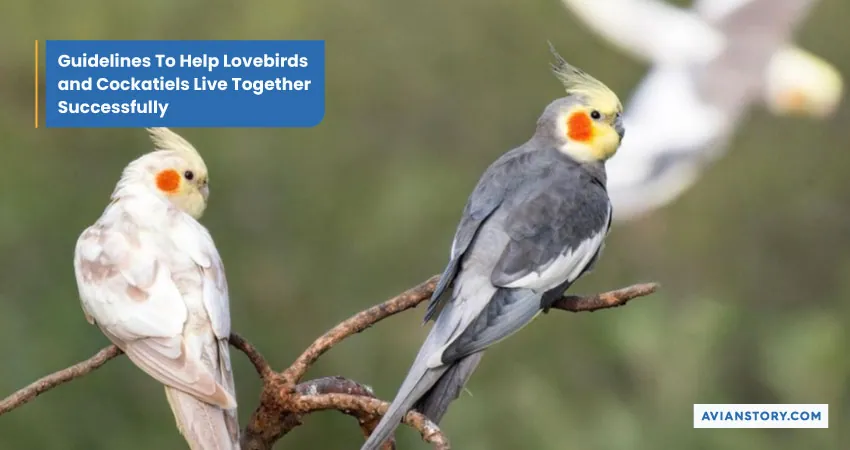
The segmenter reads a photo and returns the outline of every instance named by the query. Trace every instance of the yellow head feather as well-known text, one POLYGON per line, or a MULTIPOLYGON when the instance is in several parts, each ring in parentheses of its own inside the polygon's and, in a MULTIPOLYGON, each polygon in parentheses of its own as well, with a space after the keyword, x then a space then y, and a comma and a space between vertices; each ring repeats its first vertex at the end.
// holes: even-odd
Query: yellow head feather
POLYGON ((201 156, 194 146, 182 137, 168 128, 164 127, 158 127, 154 128, 147 128, 150 137, 153 142, 156 149, 174 151, 178 152, 188 159, 194 162, 203 164, 203 160, 201 156))
POLYGON ((568 95, 575 95, 585 97, 587 102, 591 103, 598 109, 604 110, 607 113, 614 113, 622 111, 622 105, 617 95, 603 83, 582 70, 566 62, 558 53, 550 41, 549 44, 550 50, 557 62, 551 66, 555 75, 562 83, 568 95))

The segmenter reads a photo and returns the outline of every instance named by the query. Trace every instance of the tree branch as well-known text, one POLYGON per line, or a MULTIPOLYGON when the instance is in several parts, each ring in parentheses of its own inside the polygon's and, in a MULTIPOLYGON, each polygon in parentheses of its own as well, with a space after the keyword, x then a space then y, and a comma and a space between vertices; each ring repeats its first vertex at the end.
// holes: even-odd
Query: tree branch
MULTIPOLYGON (((329 393, 322 395, 302 395, 293 399, 294 409, 302 413, 333 409, 345 411, 355 411, 358 416, 365 416, 374 419, 379 418, 387 411, 389 404, 380 400, 364 396, 339 393, 329 393)), ((423 415, 415 411, 411 411, 404 417, 403 422, 419 431, 424 441, 433 444, 435 449, 446 450, 450 448, 448 441, 436 425, 423 415)))
POLYGON ((439 275, 435 275, 426 281, 385 302, 358 313, 337 325, 313 342, 295 361, 284 373, 285 377, 293 383, 297 383, 304 376, 311 365, 323 354, 335 345, 351 335, 364 331, 376 323, 390 316, 415 307, 420 303, 430 297, 439 279, 439 275))
POLYGON ((253 345, 248 342, 240 335, 234 332, 230 336, 229 341, 230 345, 243 352, 254 366, 257 372, 263 380, 269 378, 273 372, 269 364, 266 360, 253 345))
MULTIPOLYGON (((411 308, 430 298, 439 276, 434 277, 380 304, 360 312, 335 326, 317 339, 283 372, 275 372, 257 349, 235 332, 230 337, 230 345, 246 354, 258 373, 263 383, 259 405, 252 415, 242 434, 242 449, 247 450, 270 450, 276 441, 302 423, 304 416, 316 411, 336 410, 356 418, 365 437, 371 433, 390 404, 374 397, 371 388, 344 377, 327 377, 298 383, 321 355, 346 338, 367 329, 383 319, 411 308)), ((59 385, 90 373, 123 352, 113 345, 101 350, 89 359, 44 377, 0 401, 0 416, 28 402, 39 395, 59 385)), ((555 302, 551 308, 574 312, 588 312, 625 305, 629 300, 654 293, 658 284, 647 283, 591 296, 565 296, 555 302)), ((437 449, 446 450, 450 448, 448 440, 434 423, 415 411, 410 411, 402 421, 420 432, 424 441, 431 443, 437 449)), ((396 444, 392 440, 384 445, 383 450, 393 450, 396 444)))
POLYGON ((633 299, 654 293, 660 286, 656 283, 645 283, 634 285, 613 291, 590 296, 586 296, 566 295, 556 301, 552 306, 553 308, 571 312, 593 312, 597 310, 605 309, 623 306, 629 301, 633 299))
MULTIPOLYGON (((345 394, 351 396, 358 396, 362 397, 375 398, 373 391, 370 387, 342 377, 336 376, 332 377, 325 377, 296 385, 296 393, 302 396, 315 396, 325 394, 345 394)), ((363 432, 364 437, 368 437, 376 427, 380 419, 381 415, 371 415, 361 411, 343 409, 342 412, 356 418, 363 432)), ((393 439, 387 442, 382 450, 395 450, 395 444, 393 439)))
POLYGON ((30 401, 39 395, 55 387, 79 377, 86 375, 124 352, 112 345, 101 350, 87 360, 78 363, 74 365, 41 378, 24 388, 19 390, 0 402, 0 415, 4 414, 30 401))

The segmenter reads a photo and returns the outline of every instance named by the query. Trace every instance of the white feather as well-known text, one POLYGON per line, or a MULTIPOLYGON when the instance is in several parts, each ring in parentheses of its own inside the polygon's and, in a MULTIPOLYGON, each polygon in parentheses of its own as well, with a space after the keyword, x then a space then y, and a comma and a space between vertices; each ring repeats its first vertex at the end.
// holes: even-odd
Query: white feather
POLYGON ((700 63, 709 61, 721 53, 726 44, 723 35, 702 20, 693 12, 672 6, 656 0, 562 0, 564 4, 591 29, 614 45, 636 57, 655 63, 672 64, 700 63))
MULTIPOLYGON (((754 0, 696 0, 693 5, 693 9, 701 16, 707 20, 713 22, 719 21, 733 13, 737 10, 752 2, 754 0)), ((764 3, 766 7, 770 7, 769 1, 764 3)))
POLYGON ((733 123, 731 117, 701 99, 687 70, 668 66, 652 69, 639 86, 625 109, 624 124, 627 132, 616 155, 606 162, 608 178, 607 188, 613 206, 615 219, 621 220, 633 217, 662 205, 676 197, 694 182, 703 166, 722 152, 721 140, 732 132, 733 123), (659 172, 655 172, 658 159, 675 157, 678 163, 659 172))

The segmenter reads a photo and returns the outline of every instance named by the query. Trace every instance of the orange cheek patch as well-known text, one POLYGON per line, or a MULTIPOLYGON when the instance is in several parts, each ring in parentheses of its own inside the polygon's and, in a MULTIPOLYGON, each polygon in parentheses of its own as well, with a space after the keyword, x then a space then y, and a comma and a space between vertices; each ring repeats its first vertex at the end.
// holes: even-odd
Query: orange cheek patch
POLYGON ((568 136, 571 140, 584 142, 590 140, 593 134, 593 125, 589 116, 583 112, 578 112, 571 114, 567 121, 568 131, 568 136))
POLYGON ((167 193, 173 193, 177 191, 180 185, 181 179, 179 174, 174 169, 167 169, 169 170, 164 170, 158 173, 156 177, 156 184, 159 189, 167 193))
POLYGON ((801 110, 806 103, 806 96, 801 92, 797 90, 789 90, 791 91, 786 91, 781 94, 780 101, 786 108, 794 111, 801 110))

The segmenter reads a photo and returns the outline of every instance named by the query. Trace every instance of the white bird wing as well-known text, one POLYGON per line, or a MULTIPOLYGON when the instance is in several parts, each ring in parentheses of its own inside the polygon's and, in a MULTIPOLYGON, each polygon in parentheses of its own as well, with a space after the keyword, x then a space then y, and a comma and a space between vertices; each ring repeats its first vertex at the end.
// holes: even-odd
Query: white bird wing
POLYGON ((221 382, 231 394, 236 395, 229 349, 229 338, 231 330, 231 322, 229 304, 229 295, 223 262, 211 236, 207 229, 188 216, 180 216, 183 218, 171 230, 174 242, 182 253, 188 254, 201 271, 203 284, 202 291, 204 308, 207 313, 213 331, 218 341, 218 366, 221 382))
POLYGON ((715 58, 725 47, 725 39, 721 33, 716 30, 691 11, 673 6, 658 0, 562 0, 563 4, 590 29, 613 45, 639 59, 658 64, 681 64, 705 62, 715 58))
POLYGON ((223 263, 212 238, 208 231, 193 219, 183 216, 181 220, 175 223, 169 232, 173 237, 173 241, 179 250, 190 257, 200 269, 204 278, 203 289, 203 302, 214 332, 218 339, 228 339, 231 331, 228 288, 223 263))
POLYGON ((152 236, 133 229, 120 229, 96 224, 83 232, 76 245, 74 266, 82 305, 88 320, 98 325, 107 337, 123 350, 138 367, 162 383, 186 392, 206 402, 227 408, 235 406, 234 397, 215 380, 214 376, 197 357, 192 356, 182 335, 189 313, 182 292, 175 280, 174 261, 152 236))
POLYGON ((758 14, 762 16, 765 23, 774 24, 793 23, 804 18, 808 11, 818 0, 695 0, 692 7, 697 14, 709 23, 718 23, 743 11, 749 11, 753 14, 758 14))
POLYGON ((631 219, 654 209, 672 200, 693 183, 703 166, 719 155, 725 138, 729 135, 733 124, 729 113, 706 102, 700 95, 691 72, 686 68, 671 66, 653 68, 641 82, 625 108, 624 125, 627 132, 616 155, 605 164, 608 177, 607 187, 613 207, 614 220, 631 219))

